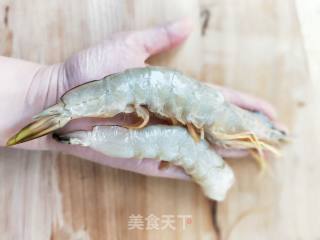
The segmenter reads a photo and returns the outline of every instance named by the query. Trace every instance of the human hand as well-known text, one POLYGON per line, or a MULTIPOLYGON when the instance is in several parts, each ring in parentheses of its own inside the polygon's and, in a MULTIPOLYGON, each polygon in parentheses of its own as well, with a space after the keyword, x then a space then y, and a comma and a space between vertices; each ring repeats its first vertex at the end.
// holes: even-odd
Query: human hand
MULTIPOLYGON (((74 87, 89 81, 100 79, 107 75, 129 68, 145 66, 145 62, 150 56, 175 47, 184 41, 191 31, 190 22, 183 20, 171 24, 143 31, 127 32, 115 34, 97 46, 80 52, 67 59, 65 63, 49 66, 45 66, 8 59, 0 58, 1 62, 11 65, 7 62, 17 61, 13 64, 20 72, 20 77, 8 72, 6 78, 14 79, 5 84, 3 100, 0 104, 0 114, 7 117, 0 119, 0 143, 3 147, 7 139, 30 121, 31 117, 51 105, 55 104, 63 93, 74 87)), ((113 167, 141 173, 147 175, 180 178, 188 178, 180 168, 174 167, 159 171, 159 162, 148 159, 137 161, 130 159, 117 159, 108 157, 89 149, 78 146, 60 144, 53 140, 51 136, 46 136, 15 146, 19 148, 38 150, 54 150, 84 158, 113 167)), ((228 89, 219 87, 228 100, 244 108, 263 112, 270 117, 274 117, 273 107, 263 101, 228 89)), ((69 124, 65 130, 78 129, 84 129, 96 124, 106 124, 107 120, 99 120, 86 119, 69 124)), ((240 156, 244 152, 226 152, 219 153, 225 156, 240 156)), ((119 119, 108 120, 108 124, 111 120, 116 124, 119 119)))

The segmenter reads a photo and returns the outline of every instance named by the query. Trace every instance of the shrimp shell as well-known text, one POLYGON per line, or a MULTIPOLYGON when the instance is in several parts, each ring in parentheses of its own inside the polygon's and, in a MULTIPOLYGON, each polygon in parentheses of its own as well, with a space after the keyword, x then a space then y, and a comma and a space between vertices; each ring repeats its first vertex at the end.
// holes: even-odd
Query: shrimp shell
POLYGON ((130 130, 122 127, 114 126, 97 126, 91 131, 79 131, 59 136, 60 141, 67 142, 71 144, 78 144, 85 146, 109 156, 123 158, 150 158, 169 161, 175 165, 180 166, 201 186, 206 196, 212 199, 220 201, 225 198, 226 193, 234 181, 234 176, 232 170, 214 150, 209 145, 205 140, 195 143, 185 128, 179 126, 153 125, 139 130, 130 130))

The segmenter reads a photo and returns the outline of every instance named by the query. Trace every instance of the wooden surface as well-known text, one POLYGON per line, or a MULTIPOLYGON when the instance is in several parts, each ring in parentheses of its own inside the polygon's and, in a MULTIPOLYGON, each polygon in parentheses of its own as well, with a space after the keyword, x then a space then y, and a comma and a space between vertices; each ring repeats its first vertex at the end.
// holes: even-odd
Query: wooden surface
POLYGON ((256 166, 251 159, 228 160, 235 172, 237 180, 226 201, 217 205, 209 202, 203 197, 199 188, 192 183, 144 177, 136 174, 115 170, 62 154, 19 151, 0 149, 0 239, 11 240, 22 239, 43 240, 70 239, 74 240, 121 239, 260 239, 320 239, 320 191, 318 185, 320 178, 320 155, 317 149, 320 142, 320 134, 318 106, 320 99, 320 44, 319 23, 320 2, 309 0, 247 0, 243 1, 231 0, 152 0, 91 0, 48 1, 36 0, 0 0, 0 54, 49 64, 62 61, 74 52, 99 42, 113 31, 139 29, 183 16, 190 15, 194 21, 195 30, 189 40, 179 49, 153 59, 152 63, 175 67, 199 79, 210 82, 222 84, 260 96, 272 102, 278 110, 280 119, 289 126, 293 137, 292 143, 284 148, 283 157, 269 160, 269 174, 260 178, 256 166), (183 230, 178 224, 176 230, 128 230, 128 217, 132 214, 148 215, 153 214, 160 217, 164 214, 179 215, 192 215, 192 222, 183 230))

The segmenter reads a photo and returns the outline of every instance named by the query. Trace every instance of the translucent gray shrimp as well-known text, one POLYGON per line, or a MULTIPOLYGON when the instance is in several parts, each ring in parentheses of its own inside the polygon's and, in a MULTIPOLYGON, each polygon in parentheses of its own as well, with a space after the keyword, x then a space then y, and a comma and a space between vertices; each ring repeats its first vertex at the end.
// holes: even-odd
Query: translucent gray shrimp
POLYGON ((146 67, 126 70, 126 71, 108 76, 101 80, 90 82, 77 87, 67 92, 57 104, 45 110, 34 117, 34 121, 8 140, 7 145, 13 145, 39 137, 49 133, 66 125, 70 120, 85 117, 100 117, 109 118, 121 113, 130 113, 135 112, 141 118, 142 122, 130 128, 142 128, 148 123, 150 112, 161 118, 171 119, 173 124, 185 125, 195 140, 206 138, 210 143, 220 145, 227 148, 255 150, 260 153, 264 150, 277 151, 273 146, 286 139, 285 133, 275 127, 269 119, 261 114, 257 114, 240 108, 226 101, 221 92, 205 84, 188 77, 177 71, 159 67, 146 67))
POLYGON ((206 141, 202 140, 197 144, 184 128, 179 126, 157 125, 153 125, 138 130, 134 130, 116 126, 97 126, 91 131, 79 131, 59 136, 59 141, 86 146, 97 151, 109 156, 123 158, 150 158, 168 161, 173 164, 182 167, 202 188, 206 196, 215 200, 224 200, 227 191, 231 186, 234 181, 234 176, 232 170, 223 160, 219 155, 218 156, 206 141))

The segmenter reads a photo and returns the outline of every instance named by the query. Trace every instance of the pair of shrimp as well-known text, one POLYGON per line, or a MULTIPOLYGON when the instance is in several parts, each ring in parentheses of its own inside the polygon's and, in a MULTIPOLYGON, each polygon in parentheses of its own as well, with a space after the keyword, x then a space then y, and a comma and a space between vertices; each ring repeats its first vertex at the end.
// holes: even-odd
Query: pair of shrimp
MULTIPOLYGON (((259 159, 263 159, 263 151, 277 152, 276 146, 287 138, 285 133, 274 126, 272 122, 264 115, 251 112, 238 107, 226 101, 221 92, 207 85, 188 77, 177 71, 159 67, 147 67, 126 70, 126 71, 108 76, 101 80, 90 82, 68 91, 57 104, 36 115, 33 122, 25 127, 14 136, 8 140, 7 145, 12 145, 33 139, 47 134, 65 126, 71 120, 84 117, 95 117, 110 118, 120 113, 136 113, 142 121, 132 126, 127 126, 131 131, 125 131, 128 136, 134 133, 145 139, 154 138, 153 144, 155 148, 162 143, 164 147, 158 154, 162 160, 167 160, 169 151, 162 137, 161 132, 169 139, 174 138, 183 139, 177 136, 172 129, 172 136, 164 133, 170 128, 180 131, 185 127, 197 144, 192 149, 197 153, 209 151, 212 159, 218 158, 213 149, 203 151, 201 146, 208 143, 219 145, 226 148, 251 150, 259 159), (170 119, 174 125, 183 126, 178 128, 169 125, 165 128, 160 126, 152 128, 152 132, 158 132, 149 137, 149 128, 144 129, 149 122, 150 112, 160 118, 170 119)), ((193 170, 189 171, 186 164, 187 154, 182 159, 183 164, 179 162, 181 155, 176 155, 171 159, 172 163, 180 165, 186 169, 189 174, 197 178, 200 166, 196 164, 193 170)), ((103 143, 105 138, 94 137, 92 141, 96 141, 105 146, 94 149, 113 156, 115 152, 109 152, 107 142, 103 143)), ((148 151, 149 146, 138 148, 142 157, 151 157, 148 151)), ((106 131, 116 138, 118 135, 102 128, 98 128, 92 132, 106 131)), ((213 199, 222 199, 222 194, 206 194, 213 199)), ((204 188, 205 192, 209 192, 205 186, 212 186, 198 180, 196 181, 204 188)), ((193 154, 193 161, 203 158, 193 154)), ((188 135, 182 133, 183 138, 187 141, 188 135)), ((208 175, 217 181, 218 176, 208 175)), ((121 129, 111 128, 117 132, 121 129)), ((77 140, 71 140, 72 145, 77 140)), ((119 151, 120 154, 125 151, 119 151)))

